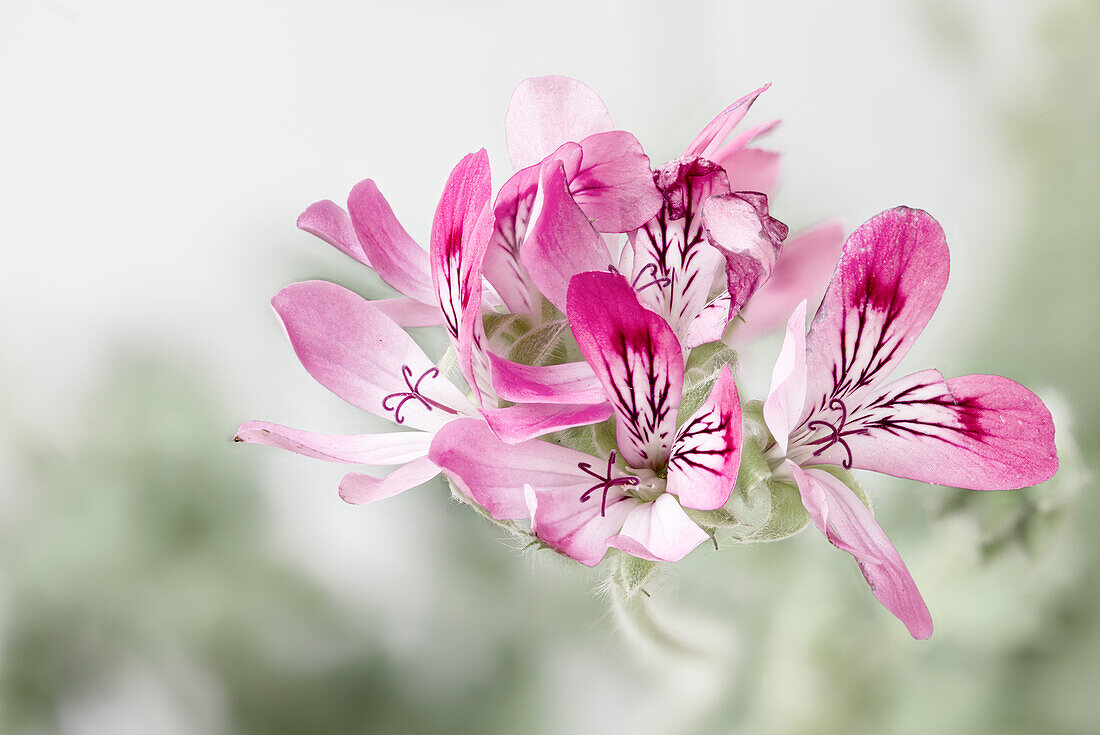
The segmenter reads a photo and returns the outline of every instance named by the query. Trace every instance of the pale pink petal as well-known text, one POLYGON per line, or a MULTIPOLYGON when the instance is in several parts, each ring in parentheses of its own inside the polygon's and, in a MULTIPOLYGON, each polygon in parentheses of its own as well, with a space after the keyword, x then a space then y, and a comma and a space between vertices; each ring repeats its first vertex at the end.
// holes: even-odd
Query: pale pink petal
POLYGON ((718 163, 722 165, 728 176, 731 190, 760 192, 770 196, 774 193, 780 176, 782 158, 780 153, 757 148, 744 148, 719 157, 718 163))
POLYGON ((337 395, 362 409, 413 428, 430 431, 440 427, 459 413, 472 413, 473 409, 461 391, 439 374, 433 363, 407 333, 366 300, 343 287, 322 280, 291 284, 273 297, 272 304, 282 320, 294 349, 306 370, 320 383, 337 395))
POLYGON ((839 259, 844 240, 844 226, 839 220, 829 220, 791 236, 783 244, 782 252, 769 278, 756 292, 741 311, 740 315, 744 323, 738 326, 733 335, 733 346, 744 345, 756 337, 781 325, 798 303, 803 300, 815 305, 820 302, 839 259))
POLYGON ((732 299, 728 291, 724 291, 710 301, 688 324, 686 332, 681 341, 686 349, 691 349, 704 344, 719 341, 723 336, 728 325, 732 299))
POLYGON ((483 408, 482 412, 487 422, 498 438, 509 444, 513 444, 535 438, 559 430, 597 423, 607 420, 612 414, 611 404, 604 399, 602 403, 583 405, 538 403, 527 403, 500 409, 483 408))
POLYGON ((350 473, 344 476, 339 487, 339 495, 346 502, 356 505, 366 504, 391 497, 423 484, 439 474, 439 468, 427 458, 420 458, 407 463, 381 478, 362 473, 350 473))
POLYGON ((360 244, 368 261, 383 280, 398 291, 423 303, 431 304, 435 302, 428 255, 409 235, 399 222, 388 203, 372 180, 367 179, 354 186, 348 198, 348 211, 360 244))
POLYGON ((655 186, 649 158, 634 135, 624 131, 609 131, 590 136, 580 141, 583 157, 580 168, 569 177, 569 191, 597 231, 603 233, 620 233, 634 230, 655 216, 662 204, 662 196, 655 186))
MULTIPOLYGON (((765 123, 759 124, 729 138, 708 160, 724 166, 723 159, 730 154, 747 149, 747 146, 757 138, 766 135, 775 129, 782 122, 777 119, 765 123)), ((736 188, 737 191, 760 191, 756 189, 736 188)))
POLYGON ((570 278, 575 274, 587 271, 606 270, 612 265, 611 257, 602 239, 568 192, 564 166, 560 164, 544 167, 541 184, 544 195, 544 203, 537 219, 523 245, 521 253, 522 264, 539 291, 553 304, 564 311, 570 278))
POLYGON ((606 396, 597 377, 586 361, 546 366, 527 366, 489 353, 492 369, 493 384, 499 397, 509 401, 527 403, 592 404, 606 402, 606 396))
POLYGON ((372 300, 372 305, 402 327, 416 327, 437 326, 442 323, 442 315, 438 306, 435 302, 425 303, 409 297, 397 297, 399 298, 372 300))
POLYGON ((801 416, 806 397, 807 381, 805 341, 806 323, 806 302, 802 301, 795 309, 788 322, 785 338, 779 355, 773 369, 769 394, 763 405, 763 418, 781 453, 786 454, 790 434, 796 427, 801 416))
POLYGON ((702 130, 685 150, 683 157, 698 157, 713 161, 726 139, 739 122, 743 119, 756 99, 772 85, 768 84, 760 88, 736 101, 720 113, 702 130))
POLYGON ((565 142, 578 141, 592 134, 611 130, 613 125, 604 103, 591 88, 577 80, 561 76, 545 76, 525 79, 515 89, 509 102, 505 120, 505 136, 512 167, 517 170, 539 162, 565 142))
POLYGON ((595 372, 614 407, 617 419, 617 444, 624 459, 632 467, 662 468, 668 457, 676 426, 676 415, 682 393, 684 365, 680 344, 666 321, 640 304, 631 285, 619 273, 589 272, 574 276, 569 286, 567 310, 570 324, 582 353, 595 372))
POLYGON ((814 411, 827 410, 834 400, 852 402, 884 380, 904 356, 937 307, 949 276, 949 254, 942 227, 924 211, 900 207, 878 214, 848 237, 835 273, 807 336, 808 390, 804 418, 814 411))
POLYGON ((437 433, 428 456, 471 498, 499 519, 527 518, 527 507, 523 492, 523 484, 574 494, 578 497, 595 481, 580 465, 598 465, 600 460, 582 452, 538 439, 508 445, 498 439, 484 421, 464 419, 451 422, 437 433))
POLYGON ((708 534, 689 518, 673 495, 664 493, 651 503, 642 503, 630 511, 623 523, 621 533, 606 540, 608 544, 636 557, 652 561, 675 562, 681 560, 697 546, 709 538, 708 534))
POLYGON ((240 425, 233 441, 272 446, 306 456, 327 461, 369 465, 381 465, 402 464, 427 455, 432 437, 432 433, 417 431, 374 434, 340 435, 314 433, 268 422, 254 421, 240 425))
POLYGON ((830 428, 816 434, 826 443, 818 445, 822 454, 804 460, 842 464, 935 484, 982 490, 1018 489, 1048 480, 1058 469, 1053 423, 1049 411, 1035 394, 1011 380, 999 376, 973 375, 945 381, 937 370, 925 370, 893 382, 865 396, 858 404, 849 406, 847 422, 834 424, 841 433, 836 441, 830 428))
POLYGON ((298 228, 318 237, 352 258, 366 265, 373 267, 363 250, 348 213, 337 204, 329 200, 322 200, 310 205, 299 217, 297 221, 298 228))
POLYGON ((683 507, 701 510, 711 510, 723 507, 729 498, 738 474, 742 444, 742 423, 740 402, 731 369, 727 364, 722 370, 707 399, 679 429, 672 448, 667 477, 667 491, 678 496, 683 507))
POLYGON ((534 489, 527 485, 527 497, 532 530, 538 538, 551 547, 587 566, 595 566, 603 559, 609 547, 608 540, 618 532, 628 514, 639 505, 640 501, 624 493, 620 486, 610 486, 605 497, 600 488, 581 501, 585 485, 578 494, 577 488, 549 490, 534 489))
POLYGON ((904 623, 914 638, 927 639, 932 635, 932 621, 927 608, 906 566, 870 511, 848 487, 833 475, 821 470, 804 470, 789 460, 786 465, 794 475, 805 507, 817 528, 837 547, 849 553, 855 558, 875 597, 893 614, 904 623))

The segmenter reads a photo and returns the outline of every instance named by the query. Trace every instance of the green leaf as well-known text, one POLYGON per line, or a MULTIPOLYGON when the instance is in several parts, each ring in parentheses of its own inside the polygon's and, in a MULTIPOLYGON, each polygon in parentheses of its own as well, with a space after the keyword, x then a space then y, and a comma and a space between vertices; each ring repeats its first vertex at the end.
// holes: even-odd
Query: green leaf
POLYGON ((527 365, 551 365, 564 363, 569 356, 564 339, 571 334, 568 328, 568 321, 558 320, 543 325, 520 337, 512 346, 508 354, 509 359, 527 365))

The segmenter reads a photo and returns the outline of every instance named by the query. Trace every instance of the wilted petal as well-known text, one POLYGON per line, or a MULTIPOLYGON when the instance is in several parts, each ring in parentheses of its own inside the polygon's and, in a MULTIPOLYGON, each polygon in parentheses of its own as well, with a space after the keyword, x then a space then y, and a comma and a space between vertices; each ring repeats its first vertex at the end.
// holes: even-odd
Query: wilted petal
POLYGON ((728 365, 722 369, 707 399, 678 430, 668 465, 667 491, 678 496, 683 507, 701 510, 712 510, 722 507, 729 498, 736 480, 741 457, 742 437, 741 408, 731 369, 728 365))
POLYGON ((848 487, 833 475, 821 470, 804 470, 789 460, 786 465, 794 475, 805 507, 817 528, 836 546, 854 556, 875 597, 892 613, 904 623, 914 638, 927 639, 932 635, 932 621, 927 608, 906 566, 870 511, 848 487))
POLYGON ((664 493, 651 503, 642 503, 630 511, 623 523, 621 533, 608 539, 608 544, 636 557, 653 561, 676 562, 683 558, 702 542, 709 538, 708 534, 689 518, 674 496, 664 493))
POLYGON ((539 162, 564 143, 570 141, 578 141, 592 134, 611 130, 613 125, 604 103, 591 88, 577 80, 561 76, 546 76, 524 79, 515 89, 509 102, 505 120, 505 136, 510 159, 515 171, 539 162))
POLYGON ((745 116, 756 99, 772 85, 768 84, 737 100, 718 115, 701 131, 684 152, 683 157, 698 157, 717 162, 716 158, 726 139, 737 125, 745 116))
POLYGON ((366 265, 373 267, 361 246, 348 213, 337 204, 329 200, 323 200, 310 205, 299 217, 297 221, 298 228, 318 237, 352 258, 366 265))
POLYGON ((391 497, 418 486, 430 480, 439 474, 439 468, 426 457, 409 462, 381 478, 362 473, 348 473, 341 481, 339 488, 339 495, 346 502, 356 505, 366 504, 391 497))
POLYGON ((601 403, 584 405, 537 403, 526 403, 506 408, 496 409, 483 408, 482 412, 487 422, 498 438, 509 444, 513 444, 535 438, 555 431, 602 422, 608 419, 612 414, 611 404, 604 399, 601 403))
POLYGON ((432 437, 432 433, 417 431, 373 434, 341 435, 314 433, 268 422, 254 421, 240 425, 234 437, 234 441, 272 446, 306 456, 327 461, 369 465, 403 464, 427 455, 432 437))
POLYGON ((432 443, 429 456, 464 492, 498 519, 515 519, 527 517, 527 507, 523 492, 523 484, 581 495, 592 483, 592 479, 579 465, 600 461, 590 455, 572 449, 536 439, 514 444, 507 444, 498 439, 484 421, 470 419, 452 422, 439 431, 432 443))
POLYGON ((628 514, 641 502, 624 493, 619 485, 610 487, 605 498, 602 493, 593 493, 583 502, 575 487, 572 491, 535 489, 527 485, 527 497, 532 530, 538 538, 551 547, 587 566, 595 566, 603 559, 609 547, 608 541, 619 531, 628 514))
POLYGON ((425 303, 409 297, 401 297, 397 298, 373 300, 369 302, 376 308, 402 327, 414 327, 437 326, 442 323, 442 315, 436 303, 425 303))
POLYGON ((763 418, 781 453, 786 454, 789 436, 798 424, 805 403, 807 382, 805 340, 806 318, 806 302, 802 301, 795 309, 788 322, 785 338, 779 355, 773 369, 769 394, 763 405, 763 418))
POLYGON ((338 396, 364 410, 417 429, 430 431, 438 428, 454 417, 455 413, 469 413, 474 410, 460 390, 439 374, 433 363, 407 333, 362 297, 337 285, 322 280, 291 284, 275 296, 271 303, 282 320, 294 349, 306 370, 320 383, 338 396))
POLYGON ((494 388, 499 396, 505 400, 523 403, 594 404, 606 401, 606 396, 599 380, 587 362, 580 362, 543 366, 528 366, 489 353, 492 370, 494 388))
POLYGON ((633 289, 621 275, 603 272, 589 272, 575 275, 569 286, 567 311, 570 324, 582 353, 600 380, 617 416, 617 443, 622 456, 630 466, 660 468, 667 460, 675 432, 676 420, 683 385, 684 365, 680 344, 666 321, 640 304, 633 289))
POLYGON ((421 302, 431 304, 435 303, 428 253, 417 244, 399 222, 388 203, 372 180, 368 179, 358 183, 352 190, 348 199, 348 211, 360 244, 369 263, 384 281, 400 292, 421 302))

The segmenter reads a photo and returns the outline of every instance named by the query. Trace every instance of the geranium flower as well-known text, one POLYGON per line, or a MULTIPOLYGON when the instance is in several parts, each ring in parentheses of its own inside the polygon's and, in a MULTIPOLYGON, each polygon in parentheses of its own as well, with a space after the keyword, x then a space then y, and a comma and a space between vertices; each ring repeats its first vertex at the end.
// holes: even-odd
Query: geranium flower
MULTIPOLYGON (((459 420, 443 428, 433 440, 429 456, 462 491, 500 520, 530 517, 533 533, 546 544, 590 567, 598 563, 612 546, 649 561, 678 561, 709 536, 685 514, 684 507, 709 511, 725 504, 732 491, 741 454, 741 411, 730 367, 723 368, 706 401, 676 429, 684 376, 683 349, 665 319, 641 305, 630 283, 618 273, 586 272, 572 277, 567 296, 568 315, 580 349, 615 411, 618 449, 604 459, 538 439, 505 445, 479 420, 459 420)), ((591 392, 591 386, 583 383, 576 392, 591 392)))
POLYGON ((834 277, 809 331, 805 332, 805 301, 797 308, 788 323, 786 338, 773 372, 771 392, 764 406, 764 419, 775 440, 770 459, 793 476, 811 519, 833 544, 853 555, 877 599, 905 624, 915 638, 928 638, 932 631, 930 614, 911 576, 894 547, 854 492, 825 467, 832 466, 870 470, 929 483, 981 490, 1016 489, 1048 480, 1058 468, 1051 415, 1039 397, 1010 379, 984 374, 946 380, 934 369, 885 382, 935 311, 947 282, 950 256, 941 226, 924 211, 898 207, 873 217, 848 238, 834 277))

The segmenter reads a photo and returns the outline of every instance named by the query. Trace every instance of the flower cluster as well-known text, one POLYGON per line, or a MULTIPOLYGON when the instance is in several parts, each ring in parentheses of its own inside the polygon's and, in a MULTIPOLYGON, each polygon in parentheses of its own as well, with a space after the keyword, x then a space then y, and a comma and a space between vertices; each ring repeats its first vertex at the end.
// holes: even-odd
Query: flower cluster
POLYGON ((841 226, 831 221, 788 238, 788 228, 769 214, 768 197, 777 180, 779 155, 752 145, 774 122, 737 132, 736 128, 766 86, 738 100, 715 117, 676 158, 655 169, 634 135, 615 129, 601 98, 579 81, 561 77, 528 78, 514 91, 505 120, 508 151, 515 172, 493 196, 485 150, 463 157, 444 186, 426 251, 408 235, 371 179, 355 185, 344 208, 330 201, 316 202, 301 215, 297 224, 372 269, 401 296, 370 301, 336 284, 316 280, 287 286, 272 301, 302 364, 317 381, 349 403, 399 425, 394 433, 328 436, 265 422, 244 423, 235 438, 330 461, 396 467, 385 476, 351 472, 340 482, 340 497, 355 505, 388 498, 444 473, 457 497, 503 525, 587 566, 596 566, 610 552, 634 565, 679 561, 707 539, 776 540, 813 523, 832 544, 854 556, 876 598, 919 639, 931 635, 931 618, 911 576, 848 469, 870 470, 936 484, 987 490, 1018 488, 1045 481, 1058 469, 1051 416, 1037 396, 1011 380, 982 374, 947 380, 935 369, 889 379, 936 309, 947 282, 949 257, 943 230, 927 212, 901 207, 879 213, 844 240, 841 226), (744 402, 737 389, 736 352, 786 320, 786 334, 766 401, 744 402), (426 355, 404 328, 444 327, 452 346, 438 362, 426 355), (821 301, 807 333, 807 303, 821 301))

